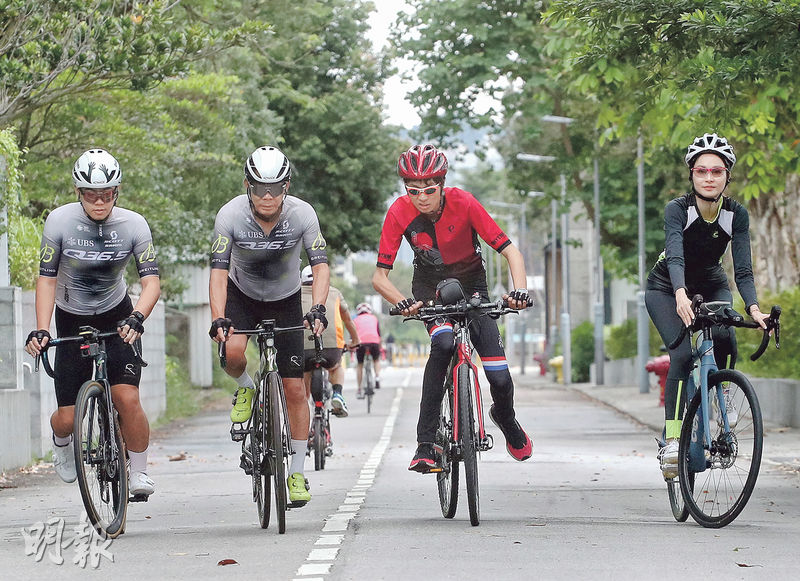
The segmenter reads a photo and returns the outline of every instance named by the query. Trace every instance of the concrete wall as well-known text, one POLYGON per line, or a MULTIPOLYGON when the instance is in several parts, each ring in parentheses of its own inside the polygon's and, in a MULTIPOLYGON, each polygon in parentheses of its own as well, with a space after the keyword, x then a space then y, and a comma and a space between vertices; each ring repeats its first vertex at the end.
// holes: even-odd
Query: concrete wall
MULTIPOLYGON (((788 379, 748 377, 754 388, 758 397, 764 421, 779 425, 800 428, 800 381, 788 379)), ((637 385, 636 358, 630 358, 605 362, 604 370, 605 376, 605 386, 629 386, 633 387, 637 385)), ((658 389, 655 374, 651 374, 651 389, 658 389)), ((594 365, 592 363, 590 373, 592 382, 594 382, 594 365)))
POLYGON ((21 352, 19 345, 22 340, 22 321, 21 290, 16 287, 0 287, 0 470, 25 465, 30 462, 31 443, 30 416, 30 394, 23 389, 23 372, 21 352))

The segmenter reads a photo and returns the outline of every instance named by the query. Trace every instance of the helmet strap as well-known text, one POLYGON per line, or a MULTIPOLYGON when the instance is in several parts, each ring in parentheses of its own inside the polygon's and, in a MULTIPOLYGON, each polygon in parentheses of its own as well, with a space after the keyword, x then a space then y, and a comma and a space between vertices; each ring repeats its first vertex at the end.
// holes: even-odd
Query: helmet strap
POLYGON ((275 213, 269 216, 260 213, 256 210, 255 206, 252 201, 251 195, 248 190, 248 200, 251 211, 254 216, 258 219, 268 223, 277 220, 281 213, 285 202, 285 197, 280 206, 275 213))

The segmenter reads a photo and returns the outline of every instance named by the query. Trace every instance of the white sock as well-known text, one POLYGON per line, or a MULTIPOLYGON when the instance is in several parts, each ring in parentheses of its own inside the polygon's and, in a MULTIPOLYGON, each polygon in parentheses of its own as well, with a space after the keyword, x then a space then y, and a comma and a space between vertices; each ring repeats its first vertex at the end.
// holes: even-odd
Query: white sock
POLYGON ((239 387, 254 387, 254 382, 251 376, 250 376, 246 370, 242 375, 235 379, 239 387))
POLYGON ((63 447, 69 445, 72 441, 72 435, 65 437, 61 437, 53 434, 53 438, 55 445, 59 447, 63 447))
POLYGON ((294 453, 291 458, 290 475, 296 473, 304 474, 304 464, 306 456, 306 450, 308 446, 308 439, 298 440, 292 439, 291 442, 292 449, 294 453))
POLYGON ((147 472, 147 467, 148 448, 141 452, 135 452, 128 450, 128 454, 130 461, 130 472, 147 472))

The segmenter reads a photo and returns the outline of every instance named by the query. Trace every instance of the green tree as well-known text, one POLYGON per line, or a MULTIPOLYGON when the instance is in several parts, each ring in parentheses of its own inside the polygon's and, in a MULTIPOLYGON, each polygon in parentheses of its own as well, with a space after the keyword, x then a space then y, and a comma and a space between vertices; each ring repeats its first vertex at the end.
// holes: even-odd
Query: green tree
MULTIPOLYGON (((182 11, 175 8, 177 3, 160 0, 148 2, 117 2, 110 0, 0 0, 0 78, 4 79, 0 96, 0 128, 37 110, 73 97, 102 89, 127 88, 142 90, 170 76, 186 71, 190 63, 236 43, 265 28, 259 21, 246 21, 240 26, 223 30, 193 25, 190 20, 180 18, 182 11)), ((27 126, 20 135, 21 147, 27 147, 27 126)))
POLYGON ((573 84, 599 96, 600 124, 614 135, 629 135, 643 127, 652 145, 677 149, 705 130, 715 130, 727 136, 736 145, 738 157, 736 176, 743 181, 735 191, 750 203, 751 231, 755 238, 756 270, 760 283, 774 289, 800 284, 798 244, 800 240, 800 224, 795 217, 800 186, 800 124, 800 105, 796 97, 800 67, 795 55, 800 17, 800 0, 710 0, 700 3, 689 0, 667 0, 656 3, 644 0, 557 0, 546 20, 574 39, 564 56, 571 63, 573 84), (774 252, 774 240, 782 240, 782 252, 774 252), (615 75, 602 74, 613 67, 615 75))

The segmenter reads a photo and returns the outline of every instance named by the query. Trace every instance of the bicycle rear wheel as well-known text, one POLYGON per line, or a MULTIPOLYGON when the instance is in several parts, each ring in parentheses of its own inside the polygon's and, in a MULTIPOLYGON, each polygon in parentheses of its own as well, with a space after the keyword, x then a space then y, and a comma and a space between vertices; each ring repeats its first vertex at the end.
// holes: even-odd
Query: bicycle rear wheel
POLYGON ((372 402, 375 391, 375 383, 373 363, 371 355, 367 355, 364 366, 365 387, 364 391, 367 405, 367 412, 371 413, 372 402))
POLYGON ((251 424, 250 436, 250 449, 253 466, 252 475, 254 500, 256 501, 259 515, 259 521, 261 528, 268 528, 270 517, 270 501, 271 484, 266 451, 266 445, 268 434, 265 414, 267 393, 266 392, 266 385, 263 381, 257 391, 251 424))
POLYGON ((720 528, 732 522, 743 510, 753 491, 759 473, 763 443, 763 426, 760 408, 755 392, 749 381, 741 372, 734 370, 720 370, 709 375, 709 390, 711 442, 711 449, 706 451, 706 470, 694 474, 694 490, 689 488, 688 452, 695 426, 702 423, 701 394, 699 389, 690 403, 682 426, 679 469, 682 491, 688 509, 695 521, 705 527, 720 528), (717 387, 722 384, 727 388, 738 412, 738 420, 735 425, 726 432, 717 396, 717 387))
POLYGON ((442 471, 437 474, 437 482, 438 492, 442 513, 445 518, 453 518, 457 509, 459 477, 459 465, 453 444, 453 427, 454 421, 452 400, 453 396, 452 385, 449 385, 443 398, 440 410, 439 426, 436 435, 436 444, 442 448, 441 457, 442 471))
POLYGON ((479 486, 477 459, 477 448, 478 442, 473 409, 474 403, 472 397, 472 384, 473 380, 470 368, 467 364, 463 364, 458 367, 457 377, 458 385, 458 416, 459 424, 458 429, 460 444, 461 456, 464 463, 467 496, 471 525, 478 526, 480 519, 479 486))
POLYGON ((117 421, 110 422, 103 383, 91 381, 83 384, 78 395, 75 406, 73 446, 76 460, 77 478, 84 506, 89 520, 98 531, 113 539, 124 531, 128 499, 128 483, 125 450, 117 421))
MULTIPOLYGON (((676 521, 681 522, 685 522, 689 515, 689 511, 683 498, 681 490, 679 478, 676 477, 666 481, 669 499, 672 513, 676 521)), ((693 488, 694 473, 689 472, 689 477, 692 482, 691 487, 693 488)))
POLYGON ((277 372, 270 372, 267 376, 269 407, 270 440, 269 445, 271 474, 273 478, 275 504, 279 533, 284 534, 286 529, 285 516, 287 506, 287 476, 291 438, 288 428, 288 422, 282 382, 277 372))

